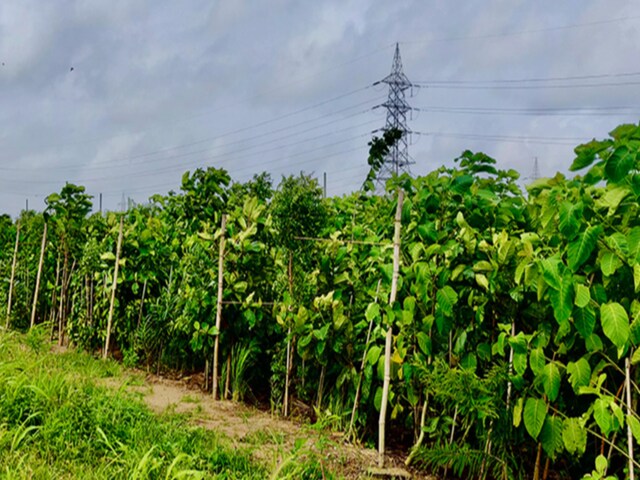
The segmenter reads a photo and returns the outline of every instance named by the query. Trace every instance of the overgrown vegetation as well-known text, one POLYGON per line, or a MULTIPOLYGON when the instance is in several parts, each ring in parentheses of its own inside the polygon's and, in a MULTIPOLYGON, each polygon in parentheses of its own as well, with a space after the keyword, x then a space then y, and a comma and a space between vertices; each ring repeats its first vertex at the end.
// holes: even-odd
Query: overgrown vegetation
POLYGON ((150 412, 138 397, 124 389, 113 390, 99 384, 100 379, 123 376, 123 369, 114 361, 103 362, 81 352, 70 350, 63 353, 52 353, 41 329, 36 327, 26 335, 0 332, 0 347, 4 357, 0 368, 0 477, 10 479, 43 478, 144 479, 211 478, 224 479, 317 478, 320 467, 315 453, 305 451, 301 443, 277 465, 262 465, 253 459, 251 450, 239 448, 219 433, 190 425, 188 418, 173 413, 158 417, 150 412))
MULTIPOLYGON (((286 411, 294 398, 341 427, 348 425, 358 384, 362 389, 354 420, 358 438, 373 439, 382 396, 385 332, 390 324, 393 333, 389 401, 392 437, 405 446, 417 443, 410 460, 465 478, 543 478, 553 470, 566 477, 627 476, 634 466, 633 441, 640 441, 640 420, 637 414, 640 325, 640 126, 624 124, 611 132, 610 138, 578 146, 571 169, 587 173, 570 179, 562 175, 535 181, 524 195, 517 184, 518 173, 499 169, 493 159, 481 153, 463 152, 453 168, 441 168, 421 178, 391 178, 386 196, 359 193, 324 200, 316 181, 304 175, 284 179, 275 192, 266 174, 242 185, 233 183, 226 172, 212 168, 185 174, 180 193, 152 197, 152 203, 125 211, 123 254, 115 299, 114 354, 155 369, 204 370, 212 361, 214 339, 220 339, 219 363, 229 365, 219 383, 225 395, 258 399, 286 411), (387 307, 392 277, 392 236, 396 189, 403 189, 401 265, 397 302, 387 307), (217 271, 221 215, 228 214, 223 272, 217 271), (221 299, 215 290, 220 273, 224 279, 221 299), (216 308, 223 309, 220 329, 215 326, 216 308)), ((23 211, 16 223, 5 216, 0 224, 2 286, 0 299, 7 301, 17 224, 21 234, 9 323, 17 329, 28 329, 43 223, 51 222, 35 321, 53 326, 52 337, 93 350, 103 349, 115 259, 115 247, 120 213, 86 215, 83 188, 68 186, 50 201, 49 215, 23 211)), ((374 172, 392 137, 373 141, 370 161, 374 172)))

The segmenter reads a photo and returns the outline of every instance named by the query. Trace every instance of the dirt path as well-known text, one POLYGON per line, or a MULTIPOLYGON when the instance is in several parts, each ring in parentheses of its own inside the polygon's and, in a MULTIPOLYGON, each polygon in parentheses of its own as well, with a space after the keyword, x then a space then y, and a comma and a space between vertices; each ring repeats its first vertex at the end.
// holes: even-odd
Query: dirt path
MULTIPOLYGON (((287 420, 249 406, 229 401, 213 401, 210 394, 206 394, 196 385, 190 384, 184 380, 174 380, 152 375, 139 374, 120 382, 111 379, 105 383, 109 386, 126 389, 140 394, 147 405, 158 414, 169 412, 188 414, 192 422, 205 428, 219 431, 231 439, 237 447, 249 447, 258 460, 273 468, 283 462, 291 453, 295 446, 303 445, 302 450, 318 453, 325 461, 331 471, 336 472, 339 477, 348 479, 381 478, 386 477, 372 477, 367 474, 367 469, 376 465, 377 454, 376 450, 355 446, 343 441, 341 434, 317 430, 307 424, 293 420, 287 420)), ((403 467, 400 458, 390 458, 391 467, 403 467)), ((419 476, 414 473, 413 479, 428 478, 419 476)))

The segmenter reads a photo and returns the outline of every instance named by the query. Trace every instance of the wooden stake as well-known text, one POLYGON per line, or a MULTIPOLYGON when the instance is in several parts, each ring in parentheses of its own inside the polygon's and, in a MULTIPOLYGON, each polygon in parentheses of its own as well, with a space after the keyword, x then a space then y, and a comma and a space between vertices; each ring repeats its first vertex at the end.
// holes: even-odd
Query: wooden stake
POLYGON ((30 328, 33 328, 35 324, 36 309, 37 305, 41 276, 43 266, 47 235, 47 223, 45 222, 44 224, 41 248, 35 286, 34 295, 31 314, 30 323, 30 328))
MULTIPOLYGON (((625 358, 625 381, 627 414, 629 417, 634 414, 632 406, 631 397, 630 367, 630 358, 633 352, 631 348, 630 355, 625 358)), ((635 480, 634 463, 633 434, 628 421, 627 424, 627 432, 628 454, 628 458, 629 480, 635 480)))
POLYGON ((119 262, 123 237, 123 230, 124 216, 122 216, 120 223, 116 250, 116 254, 112 287, 110 305, 108 316, 107 330, 103 355, 103 359, 106 359, 108 355, 113 316, 118 275, 119 267, 119 262))
POLYGON ((10 281, 7 308, 6 319, 6 323, 5 328, 9 329, 12 301, 13 287, 14 283, 18 249, 19 245, 20 224, 18 220, 17 226, 15 244, 13 257, 12 264, 10 281))
POLYGON ((218 395, 218 378, 219 344, 219 340, 221 324, 223 288, 224 260, 226 225, 227 218, 226 214, 223 213, 221 223, 221 233, 219 245, 218 278, 217 300, 216 311, 216 327, 217 333, 214 342, 212 390, 213 399, 217 401, 218 395))
MULTIPOLYGON (((390 383, 391 361, 392 337, 392 326, 390 322, 387 331, 385 345, 384 377, 379 421, 378 458, 378 466, 383 469, 385 458, 385 435, 386 415, 390 383)), ((400 188, 398 192, 397 205, 394 224, 393 257, 393 272, 391 290, 389 300, 389 305, 393 305, 396 300, 399 274, 401 218, 404 193, 400 188)))

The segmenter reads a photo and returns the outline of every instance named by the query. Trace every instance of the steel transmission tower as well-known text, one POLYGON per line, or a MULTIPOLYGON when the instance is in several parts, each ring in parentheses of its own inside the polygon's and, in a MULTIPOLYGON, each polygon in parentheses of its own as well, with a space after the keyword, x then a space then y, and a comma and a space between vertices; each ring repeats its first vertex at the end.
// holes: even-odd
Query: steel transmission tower
POLYGON ((375 85, 383 83, 388 85, 389 91, 387 101, 373 108, 385 107, 386 111, 386 124, 382 131, 397 130, 401 132, 401 137, 390 150, 376 178, 377 186, 384 188, 385 181, 395 174, 410 173, 409 166, 414 163, 408 153, 408 136, 412 133, 407 126, 407 114, 413 109, 406 101, 406 91, 414 86, 404 73, 398 44, 396 44, 391 73, 383 79, 373 84, 375 85))

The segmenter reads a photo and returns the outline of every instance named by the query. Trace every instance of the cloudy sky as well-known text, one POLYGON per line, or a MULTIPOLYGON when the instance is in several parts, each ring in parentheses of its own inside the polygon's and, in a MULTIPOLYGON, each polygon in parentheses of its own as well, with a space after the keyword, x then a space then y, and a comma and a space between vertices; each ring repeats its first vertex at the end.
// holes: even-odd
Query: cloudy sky
POLYGON ((225 167, 238 182, 265 170, 277 181, 282 175, 305 171, 321 178, 326 171, 328 195, 341 194, 359 188, 366 172, 367 140, 385 121, 384 109, 373 109, 388 95, 383 85, 372 85, 390 72, 395 42, 399 42, 405 73, 416 85, 408 102, 417 109, 411 117, 413 173, 422 174, 452 162, 464 149, 481 150, 495 157, 502 168, 516 168, 525 178, 533 176, 535 157, 541 177, 568 170, 574 145, 592 138, 603 138, 616 124, 637 122, 640 115, 640 2, 629 0, 499 0, 447 1, 331 0, 304 1, 282 0, 173 1, 129 0, 2 0, 0 6, 0 211, 17 214, 28 199, 30 208, 43 208, 46 195, 60 190, 65 181, 85 185, 96 201, 102 192, 104 208, 116 209, 124 196, 142 202, 155 193, 177 190, 184 171, 206 166, 225 167))

